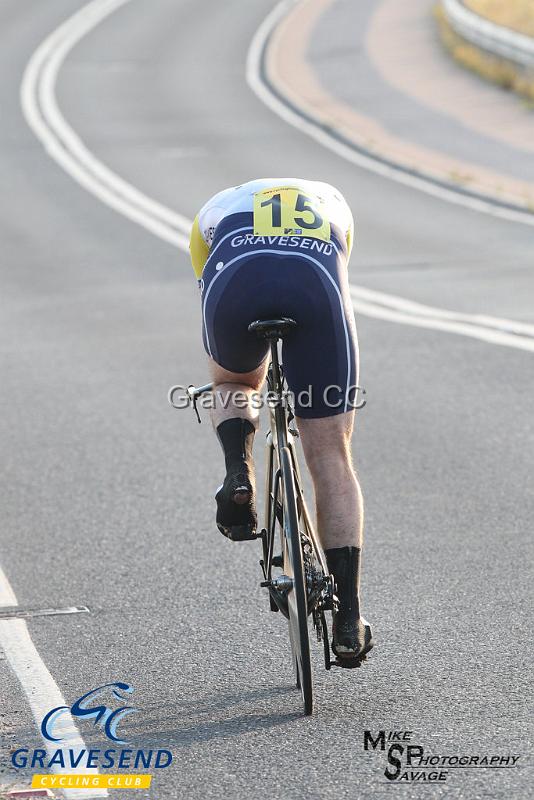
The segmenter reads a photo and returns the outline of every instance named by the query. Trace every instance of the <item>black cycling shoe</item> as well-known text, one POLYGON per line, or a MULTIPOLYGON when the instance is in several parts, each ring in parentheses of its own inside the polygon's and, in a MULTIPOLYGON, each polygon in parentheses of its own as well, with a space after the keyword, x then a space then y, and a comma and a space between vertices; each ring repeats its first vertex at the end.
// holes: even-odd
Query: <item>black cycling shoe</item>
POLYGON ((231 472, 227 475, 223 484, 217 492, 215 497, 217 504, 217 510, 216 521, 219 531, 228 538, 235 541, 242 541, 256 538, 255 534, 257 523, 257 518, 254 501, 254 487, 248 476, 247 466, 243 463, 241 472, 231 472))
POLYGON ((227 474, 223 483, 216 493, 217 510, 216 521, 219 531, 228 538, 234 541, 256 539, 257 517, 255 507, 255 491, 252 452, 252 448, 255 429, 251 421, 241 418, 234 418, 221 423, 217 428, 217 433, 225 455, 227 474))
POLYGON ((329 571, 334 577, 338 602, 338 609, 333 612, 333 630, 332 649, 337 658, 336 663, 346 668, 359 667, 374 644, 371 626, 360 614, 359 589, 360 565, 361 549, 354 547, 329 548, 325 552, 329 571))
POLYGON ((333 629, 332 650, 337 657, 337 661, 343 666, 359 666, 374 645, 371 627, 367 621, 361 617, 355 620, 351 613, 349 619, 347 613, 338 611, 334 613, 333 629))

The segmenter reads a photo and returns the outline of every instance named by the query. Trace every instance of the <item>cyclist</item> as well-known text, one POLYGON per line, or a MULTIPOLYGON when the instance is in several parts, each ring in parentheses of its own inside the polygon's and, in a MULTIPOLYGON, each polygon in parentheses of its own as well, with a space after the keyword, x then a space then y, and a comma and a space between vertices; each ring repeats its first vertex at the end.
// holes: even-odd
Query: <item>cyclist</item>
POLYGON ((253 442, 259 418, 256 397, 266 377, 268 343, 247 331, 252 320, 288 316, 298 324, 283 340, 284 373, 293 396, 299 432, 315 491, 317 526, 329 569, 336 582, 339 607, 334 615, 332 648, 337 657, 355 663, 373 647, 371 627, 360 614, 360 581, 363 517, 362 495, 351 457, 351 439, 354 422, 354 398, 358 377, 358 348, 354 315, 349 293, 347 265, 352 246, 353 222, 351 211, 340 192, 326 183, 291 178, 254 180, 219 192, 202 207, 193 224, 190 243, 191 258, 201 291, 204 345, 209 357, 215 400, 211 418, 225 456, 226 475, 216 494, 218 530, 234 541, 251 538, 256 526, 253 442))

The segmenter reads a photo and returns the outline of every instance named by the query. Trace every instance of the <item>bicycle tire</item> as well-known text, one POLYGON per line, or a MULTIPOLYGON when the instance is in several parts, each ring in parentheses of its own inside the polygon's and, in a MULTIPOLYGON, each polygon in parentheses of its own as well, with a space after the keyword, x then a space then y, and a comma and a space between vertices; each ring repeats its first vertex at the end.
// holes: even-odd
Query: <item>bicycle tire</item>
POLYGON ((293 579, 293 586, 288 595, 289 629, 293 661, 296 666, 297 684, 301 691, 305 715, 311 715, 313 711, 313 682, 311 664, 308 622, 306 587, 299 528, 295 487, 291 454, 287 446, 280 449, 280 463, 282 484, 284 525, 284 573, 293 579))

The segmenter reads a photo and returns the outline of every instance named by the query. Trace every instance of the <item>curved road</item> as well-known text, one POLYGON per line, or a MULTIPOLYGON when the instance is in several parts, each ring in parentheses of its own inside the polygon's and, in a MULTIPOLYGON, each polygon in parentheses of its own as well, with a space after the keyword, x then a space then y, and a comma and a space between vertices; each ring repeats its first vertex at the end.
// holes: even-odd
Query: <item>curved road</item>
MULTIPOLYGON (((364 605, 379 644, 363 670, 324 672, 316 650, 317 714, 303 719, 289 663, 285 627, 269 609, 259 584, 258 547, 228 543, 214 529, 211 493, 221 475, 221 457, 208 425, 167 406, 169 384, 205 381, 197 289, 187 256, 97 201, 50 160, 22 118, 18 93, 25 65, 40 42, 82 3, 77 0, 2 0, 0 11, 2 129, 0 135, 3 336, 1 564, 22 608, 88 606, 91 614, 32 618, 27 622, 35 647, 69 702, 93 687, 117 679, 133 683, 139 712, 123 724, 133 747, 162 746, 174 751, 173 766, 156 777, 150 798, 288 797, 299 798, 415 797, 419 787, 387 784, 385 755, 363 751, 363 730, 409 730, 430 755, 520 755, 518 769, 451 770, 447 783, 427 790, 434 797, 529 797, 527 714, 532 631, 528 615, 533 501, 533 354, 456 335, 359 317, 362 377, 370 401, 359 417, 355 450, 367 506, 364 605)), ((246 49, 271 3, 205 0, 133 0, 96 27, 70 54, 58 78, 58 106, 92 152, 133 185, 189 218, 216 189, 260 175, 300 174, 338 184, 354 209, 358 236, 350 273, 356 283, 442 308, 534 322, 533 229, 462 209, 351 166, 273 115, 245 85, 246 49)), ((39 741, 26 699, 6 661, 0 658, 0 770, 6 767, 9 748, 39 741)), ((0 771, 0 783, 24 782, 24 776, 0 771)), ((93 741, 89 724, 81 722, 85 742, 93 741)))

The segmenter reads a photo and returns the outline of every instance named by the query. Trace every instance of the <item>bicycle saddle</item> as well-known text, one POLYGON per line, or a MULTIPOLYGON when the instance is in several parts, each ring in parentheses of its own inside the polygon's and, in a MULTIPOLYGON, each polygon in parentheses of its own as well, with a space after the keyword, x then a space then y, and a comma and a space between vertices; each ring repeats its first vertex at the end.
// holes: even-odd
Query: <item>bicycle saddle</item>
POLYGON ((248 327, 248 331, 255 334, 261 338, 273 339, 282 338, 292 329, 298 326, 294 319, 285 318, 262 320, 257 320, 251 323, 248 327))

